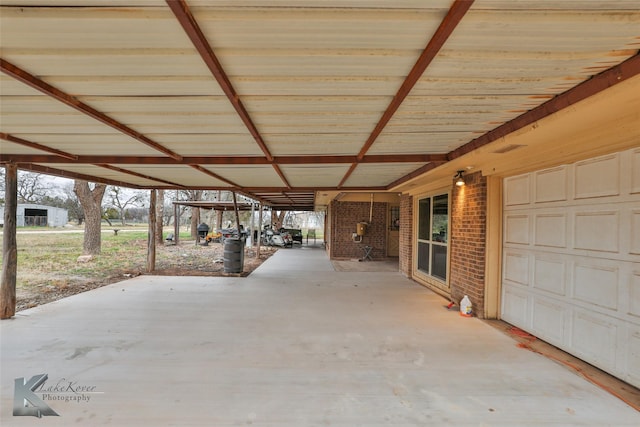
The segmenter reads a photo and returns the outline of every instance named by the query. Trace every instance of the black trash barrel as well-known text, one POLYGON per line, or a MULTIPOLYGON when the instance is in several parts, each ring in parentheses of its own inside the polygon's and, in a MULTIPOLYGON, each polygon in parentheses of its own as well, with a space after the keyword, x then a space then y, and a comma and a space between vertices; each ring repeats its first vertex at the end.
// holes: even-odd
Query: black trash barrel
POLYGON ((243 273, 244 249, 244 242, 239 239, 229 238, 225 240, 223 261, 224 273, 243 273))

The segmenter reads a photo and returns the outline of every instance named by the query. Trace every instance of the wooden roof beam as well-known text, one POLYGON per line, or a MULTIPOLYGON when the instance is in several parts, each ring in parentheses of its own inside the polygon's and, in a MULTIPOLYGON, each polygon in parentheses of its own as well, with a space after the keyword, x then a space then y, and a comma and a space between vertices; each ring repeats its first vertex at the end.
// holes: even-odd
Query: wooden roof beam
POLYGON ((384 129, 429 65, 438 53, 473 4, 474 0, 455 0, 445 17, 421 54, 382 116, 357 156, 357 160, 348 171, 339 184, 337 188, 341 188, 356 168, 358 164, 364 157, 373 144, 384 129))
POLYGON ((80 112, 97 120, 111 127, 176 160, 181 160, 182 156, 168 149, 156 142, 116 120, 82 102, 76 98, 46 83, 24 70, 5 60, 0 57, 0 71, 57 100, 75 109, 80 112))
POLYGON ((113 180, 72 172, 35 164, 22 164, 18 163, 18 169, 25 170, 55 176, 71 179, 75 179, 84 180, 90 182, 99 183, 135 189, 149 189, 145 186, 141 186, 116 180, 113 180))
MULTIPOLYGON (((229 185, 229 188, 219 188, 205 187, 201 189, 206 190, 214 190, 218 189, 223 190, 234 192, 242 195, 262 202, 263 200, 259 197, 253 194, 245 189, 241 187, 237 184, 199 165, 195 164, 189 165, 196 170, 216 179, 221 181, 229 185)), ((197 188, 189 187, 191 189, 195 189, 197 188)))
MULTIPOLYGON (((640 74, 640 52, 634 56, 619 64, 594 76, 561 94, 530 110, 450 152, 447 156, 447 161, 451 161, 527 126, 574 104, 597 94, 602 91, 607 89, 630 78, 640 74)), ((432 169, 437 165, 431 166, 427 165, 403 177, 388 185, 386 189, 392 189, 432 169)))
POLYGON ((39 150, 44 151, 69 160, 76 161, 78 156, 59 150, 52 148, 36 143, 20 138, 14 136, 0 131, 0 139, 39 150))
MULTIPOLYGON (((280 187, 243 187, 244 190, 257 193, 270 193, 279 194, 285 192, 289 194, 304 192, 329 191, 336 191, 336 187, 294 187, 290 188, 280 187)), ((387 190, 386 186, 373 186, 369 187, 361 186, 354 186, 350 187, 344 187, 342 191, 360 191, 364 192, 379 191, 383 192, 387 190)))
MULTIPOLYGON (((166 157, 148 156, 134 156, 92 155, 88 156, 80 155, 72 155, 65 152, 66 156, 59 154, 54 155, 34 154, 0 154, 0 162, 13 161, 27 163, 55 163, 112 164, 169 165, 267 165, 271 164, 284 165, 344 164, 355 163, 355 156, 283 156, 275 157, 273 162, 269 162, 265 157, 224 156, 196 157, 184 157, 178 161, 166 157)), ((360 163, 442 163, 447 161, 447 154, 400 154, 398 155, 369 155, 364 157, 360 163)), ((10 138, 6 140, 14 142, 10 138)), ((30 143, 36 145, 40 144, 30 143)))
POLYGON ((202 31, 192 14, 185 0, 166 0, 166 2, 185 31, 187 35, 224 92, 245 125, 265 155, 268 161, 272 161, 273 157, 267 146, 240 99, 202 31))
POLYGON ((578 102, 588 98, 623 81, 640 74, 640 52, 636 55, 617 65, 596 75, 572 88, 490 131, 452 151, 447 156, 448 160, 452 160, 499 139, 511 133, 557 112, 578 102))
POLYGON ((192 163, 191 167, 207 175, 223 182, 229 185, 232 188, 227 188, 227 190, 232 191, 236 191, 240 189, 241 187, 235 183, 215 173, 210 171, 199 165, 193 164, 192 163))
POLYGON ((114 171, 130 175, 145 179, 162 183, 175 187, 180 188, 185 188, 184 186, 179 184, 164 180, 164 179, 157 178, 147 175, 142 174, 132 171, 114 166, 107 164, 95 164, 97 166, 108 169, 114 171))
POLYGON ((277 164, 273 164, 274 169, 281 179, 286 186, 287 188, 291 188, 291 186, 286 177, 281 169, 277 164))

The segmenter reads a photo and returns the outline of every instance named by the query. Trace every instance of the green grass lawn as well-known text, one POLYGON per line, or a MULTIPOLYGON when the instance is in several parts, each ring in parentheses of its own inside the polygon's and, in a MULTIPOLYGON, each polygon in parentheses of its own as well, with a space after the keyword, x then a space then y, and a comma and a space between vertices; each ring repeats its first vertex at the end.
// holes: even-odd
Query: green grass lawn
MULTIPOLYGON (((101 254, 97 256, 89 263, 78 263, 77 259, 82 253, 83 233, 52 233, 47 229, 40 229, 38 233, 34 228, 19 228, 17 236, 18 260, 17 288, 29 287, 39 285, 57 285, 65 277, 101 278, 108 277, 126 270, 144 269, 146 265, 147 247, 147 231, 140 229, 121 231, 117 235, 108 232, 101 235, 101 254), (20 233, 20 231, 31 231, 28 233, 20 233)), ((181 239, 187 240, 191 239, 189 232, 180 232, 181 239)))
MULTIPOLYGON (((35 229, 19 228, 16 238, 18 247, 16 289, 17 311, 19 311, 102 286, 118 282, 147 272, 147 239, 148 231, 146 227, 107 227, 103 225, 103 232, 101 236, 101 254, 92 257, 88 262, 79 262, 78 258, 82 253, 84 234, 81 229, 71 232, 67 229, 50 230, 45 228, 35 229), (113 233, 113 229, 119 229, 118 234, 113 233)), ((223 244, 196 245, 188 230, 180 234, 180 245, 156 245, 156 261, 154 274, 209 276, 223 275, 223 244)), ((251 256, 245 257, 244 272, 248 273, 258 266, 274 252, 274 248, 264 248, 259 257, 251 256)), ((165 238, 169 231, 164 231, 165 238)))

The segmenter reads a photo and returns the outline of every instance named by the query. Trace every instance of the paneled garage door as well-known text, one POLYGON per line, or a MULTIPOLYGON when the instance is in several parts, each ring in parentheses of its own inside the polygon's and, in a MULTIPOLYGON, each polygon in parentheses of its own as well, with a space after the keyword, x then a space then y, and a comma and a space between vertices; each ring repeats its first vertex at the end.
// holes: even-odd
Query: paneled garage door
POLYGON ((502 296, 502 319, 529 332, 640 388, 640 148, 628 151, 508 178, 504 182, 504 196, 502 296))

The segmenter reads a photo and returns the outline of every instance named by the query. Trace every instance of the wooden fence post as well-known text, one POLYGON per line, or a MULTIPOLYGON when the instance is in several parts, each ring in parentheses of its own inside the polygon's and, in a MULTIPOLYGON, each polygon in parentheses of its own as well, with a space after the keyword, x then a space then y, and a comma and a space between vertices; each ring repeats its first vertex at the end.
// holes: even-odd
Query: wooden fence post
POLYGON ((150 199, 148 229, 148 240, 147 263, 147 272, 151 273, 155 270, 156 254, 156 194, 156 190, 150 190, 150 199))
POLYGON ((2 271, 0 287, 0 319, 7 319, 13 317, 16 311, 16 292, 17 270, 17 241, 16 237, 17 197, 17 165, 13 163, 7 163, 5 166, 5 201, 3 235, 3 254, 2 271))

